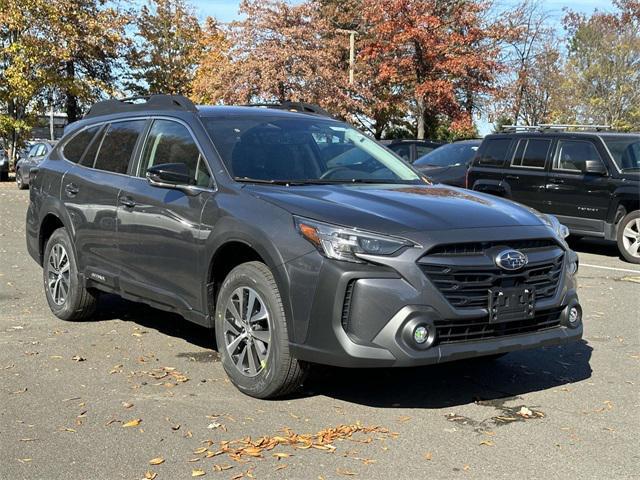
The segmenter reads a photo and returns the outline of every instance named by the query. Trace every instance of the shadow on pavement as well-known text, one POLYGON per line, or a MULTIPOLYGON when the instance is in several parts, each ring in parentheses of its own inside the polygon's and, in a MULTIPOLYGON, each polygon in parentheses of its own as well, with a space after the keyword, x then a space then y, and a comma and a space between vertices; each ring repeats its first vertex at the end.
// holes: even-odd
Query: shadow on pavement
POLYGON ((568 243, 570 248, 578 252, 607 256, 613 258, 621 258, 619 251, 615 242, 603 240, 604 239, 590 238, 586 237, 582 238, 568 237, 568 243))
POLYGON ((126 300, 116 295, 108 294, 101 294, 98 309, 93 319, 95 321, 105 321, 118 319, 124 321, 133 322, 142 327, 156 330, 168 336, 181 338, 192 344, 205 348, 211 349, 215 347, 215 340, 212 331, 186 320, 180 315, 156 309, 141 303, 137 303, 126 300))
POLYGON ((321 366, 306 385, 304 390, 307 395, 323 395, 345 401, 373 407, 418 408, 444 408, 476 402, 514 397, 534 391, 549 389, 589 378, 592 371, 589 363, 592 349, 584 340, 570 344, 513 353, 494 361, 475 359, 418 368, 386 369, 343 369, 321 366))
MULTIPOLYGON (((584 340, 566 345, 512 353, 495 361, 475 359, 418 368, 351 369, 316 366, 297 397, 321 395, 367 406, 399 408, 445 408, 477 401, 487 401, 511 397, 568 384, 590 378, 592 370, 589 363, 592 349, 584 340)), ((181 338, 194 345, 211 350, 199 354, 207 357, 201 361, 216 361, 214 334, 209 330, 189 322, 177 314, 164 312, 145 305, 124 300, 117 296, 104 294, 101 298, 95 321, 104 321, 118 319, 134 323, 143 328, 154 329, 168 336, 181 338)))

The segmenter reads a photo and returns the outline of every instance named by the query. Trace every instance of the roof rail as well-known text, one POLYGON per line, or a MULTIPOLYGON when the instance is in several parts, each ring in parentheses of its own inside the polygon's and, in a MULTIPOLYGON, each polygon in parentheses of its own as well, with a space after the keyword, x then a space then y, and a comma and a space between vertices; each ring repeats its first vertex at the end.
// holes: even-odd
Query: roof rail
POLYGON ((315 114, 329 117, 333 116, 321 107, 314 104, 303 102, 285 101, 280 103, 265 103, 249 104, 245 106, 286 110, 294 112, 315 114))
POLYGON ((138 96, 121 99, 109 99, 95 103, 89 110, 84 118, 107 115, 117 113, 142 111, 147 110, 179 110, 195 112, 198 110, 191 100, 181 95, 172 95, 156 94, 158 95, 138 96))
POLYGON ((612 126, 608 125, 593 125, 571 124, 540 124, 538 125, 504 125, 501 127, 501 131, 509 133, 509 132, 530 131, 536 131, 540 132, 545 131, 567 131, 571 130, 592 131, 612 130, 612 126))

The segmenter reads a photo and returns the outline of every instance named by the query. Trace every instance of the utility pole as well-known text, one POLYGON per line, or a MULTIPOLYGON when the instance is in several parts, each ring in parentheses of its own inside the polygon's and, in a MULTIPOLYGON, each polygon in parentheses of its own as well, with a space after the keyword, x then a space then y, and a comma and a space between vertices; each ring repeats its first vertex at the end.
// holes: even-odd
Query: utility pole
POLYGON ((354 30, 338 29, 335 31, 342 33, 349 34, 350 38, 350 43, 349 66, 349 83, 351 86, 354 82, 355 53, 355 37, 358 32, 354 30))

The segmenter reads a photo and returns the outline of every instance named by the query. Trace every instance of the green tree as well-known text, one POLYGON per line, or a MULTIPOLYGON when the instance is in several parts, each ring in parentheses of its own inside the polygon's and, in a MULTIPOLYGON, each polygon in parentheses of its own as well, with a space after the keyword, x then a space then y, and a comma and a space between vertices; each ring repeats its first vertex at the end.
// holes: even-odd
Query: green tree
POLYGON ((569 34, 569 52, 564 87, 564 96, 577 122, 605 124, 624 130, 640 130, 640 16, 637 2, 631 0, 616 2, 619 9, 616 13, 595 12, 590 18, 570 11, 565 18, 565 25, 569 34))
POLYGON ((201 40, 202 30, 194 13, 188 4, 182 0, 150 0, 148 5, 144 5, 138 14, 135 24, 137 28, 134 43, 128 55, 128 62, 131 69, 131 80, 126 83, 127 88, 137 94, 156 94, 160 93, 190 95, 197 67, 200 60, 203 47, 201 40))
POLYGON ((40 26, 42 39, 47 42, 48 48, 46 60, 49 65, 49 85, 55 92, 68 117, 68 122, 73 122, 81 116, 84 106, 94 102, 105 93, 113 96, 116 90, 116 74, 122 67, 120 59, 128 42, 125 36, 125 27, 129 20, 129 13, 114 6, 106 6, 104 0, 58 0, 46 3, 44 23, 40 26))

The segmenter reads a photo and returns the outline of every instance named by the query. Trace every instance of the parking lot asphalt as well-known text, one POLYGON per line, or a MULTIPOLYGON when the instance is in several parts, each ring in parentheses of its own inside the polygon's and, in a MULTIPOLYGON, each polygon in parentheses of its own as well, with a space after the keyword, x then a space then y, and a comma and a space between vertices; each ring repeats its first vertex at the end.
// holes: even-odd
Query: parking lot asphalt
POLYGON ((213 334, 174 315, 105 295, 95 320, 65 323, 50 314, 43 292, 40 267, 27 255, 24 237, 24 221, 29 192, 17 190, 14 183, 0 183, 0 479, 182 479, 197 475, 214 479, 293 479, 552 478, 591 479, 640 478, 640 267, 620 260, 613 245, 592 240, 572 243, 580 255, 579 294, 585 310, 585 340, 565 346, 514 353, 492 363, 473 361, 424 368, 372 370, 318 369, 298 396, 280 401, 261 401, 242 395, 228 382, 213 348, 213 334), (261 446, 245 449, 239 456, 220 451, 231 441, 268 436, 261 446), (285 444, 299 434, 310 434, 345 425, 354 427, 328 432, 309 449, 308 442, 285 444), (375 431, 355 431, 358 427, 381 427, 375 431), (262 448, 270 442, 280 444, 271 450, 262 448))

